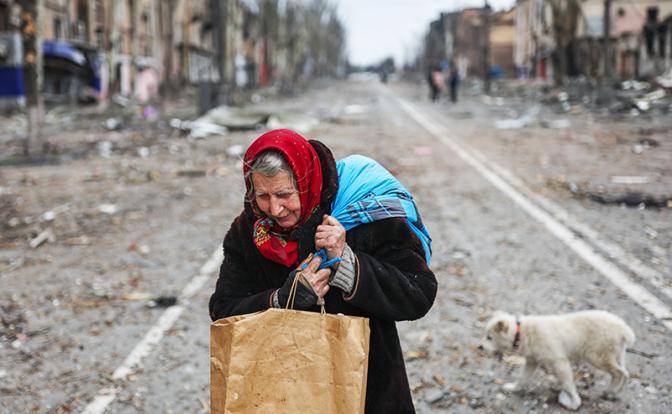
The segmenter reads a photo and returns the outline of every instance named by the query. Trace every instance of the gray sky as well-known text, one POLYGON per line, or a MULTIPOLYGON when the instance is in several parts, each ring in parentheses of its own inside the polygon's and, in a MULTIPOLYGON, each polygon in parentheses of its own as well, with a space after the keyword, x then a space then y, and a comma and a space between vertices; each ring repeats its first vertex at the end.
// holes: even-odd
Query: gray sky
MULTIPOLYGON (((355 64, 363 64, 376 63, 391 55, 395 58, 395 62, 398 66, 417 53, 421 38, 427 30, 430 22, 436 19, 441 11, 452 11, 463 7, 480 6, 484 5, 484 0, 335 0, 340 15, 348 33, 348 50, 351 62, 355 64)), ((489 0, 490 5, 496 9, 508 8, 514 4, 516 0, 489 0)))

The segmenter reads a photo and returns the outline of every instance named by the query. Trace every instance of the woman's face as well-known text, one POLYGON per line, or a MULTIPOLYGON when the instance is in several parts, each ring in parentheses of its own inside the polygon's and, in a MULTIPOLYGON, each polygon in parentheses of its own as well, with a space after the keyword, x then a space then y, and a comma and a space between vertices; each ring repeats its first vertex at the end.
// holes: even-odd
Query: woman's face
POLYGON ((274 176, 268 177, 258 173, 252 173, 251 179, 253 184, 255 201, 259 209, 268 217, 274 220, 280 227, 288 229, 293 227, 299 223, 301 209, 301 205, 298 191, 294 186, 292 178, 286 171, 281 171, 274 176))

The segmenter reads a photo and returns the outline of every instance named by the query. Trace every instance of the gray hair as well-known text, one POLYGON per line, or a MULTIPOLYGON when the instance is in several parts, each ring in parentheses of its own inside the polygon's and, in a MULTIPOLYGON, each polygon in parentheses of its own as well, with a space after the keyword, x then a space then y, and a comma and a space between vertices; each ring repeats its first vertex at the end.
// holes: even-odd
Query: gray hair
POLYGON ((287 172, 291 178, 294 188, 297 188, 297 183, 291 168, 280 151, 274 150, 267 150, 259 154, 254 160, 245 178, 249 180, 250 188, 247 194, 248 201, 254 199, 254 187, 251 178, 253 173, 258 173, 266 177, 272 177, 283 171, 287 172))

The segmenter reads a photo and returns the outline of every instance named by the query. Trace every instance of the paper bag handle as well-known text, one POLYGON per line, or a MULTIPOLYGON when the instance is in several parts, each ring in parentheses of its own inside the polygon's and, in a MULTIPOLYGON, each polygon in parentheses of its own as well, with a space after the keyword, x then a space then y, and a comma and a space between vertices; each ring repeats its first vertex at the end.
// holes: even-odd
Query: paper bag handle
MULTIPOLYGON (((294 302, 297 290, 298 284, 301 278, 305 283, 303 284, 312 289, 312 287, 305 279, 304 274, 300 271, 296 274, 290 289, 288 299, 286 304, 285 309, 294 309, 294 302)), ((317 304, 320 305, 322 314, 326 313, 325 307, 325 303, 324 298, 318 296, 317 304)))

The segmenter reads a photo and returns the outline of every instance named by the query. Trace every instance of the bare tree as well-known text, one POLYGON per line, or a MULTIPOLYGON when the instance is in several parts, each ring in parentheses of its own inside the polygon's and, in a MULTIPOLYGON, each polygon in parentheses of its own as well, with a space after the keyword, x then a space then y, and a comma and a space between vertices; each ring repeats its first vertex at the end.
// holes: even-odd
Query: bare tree
POLYGON ((174 24, 175 10, 177 6, 177 0, 163 0, 159 2, 159 19, 161 26, 160 30, 163 46, 163 74, 160 89, 163 98, 174 96, 177 88, 173 78, 174 70, 174 24))
POLYGON ((603 40, 604 44, 603 49, 603 59, 604 69, 603 73, 604 77, 607 82, 611 79, 612 74, 611 57, 611 51, 610 53, 611 46, 610 42, 611 22, 611 10, 612 0, 604 0, 604 21, 603 40))
POLYGON ((24 155, 29 157, 33 146, 40 137, 39 129, 42 116, 43 104, 41 93, 42 86, 43 70, 41 45, 42 41, 41 13, 43 12, 43 0, 32 1, 28 0, 24 0, 17 2, 21 7, 21 20, 20 27, 22 38, 24 54, 24 65, 26 98, 28 125, 28 132, 24 144, 24 155))
POLYGON ((337 14, 335 5, 327 0, 313 0, 304 8, 304 23, 306 24, 308 35, 308 52, 314 63, 314 69, 312 75, 323 76, 330 75, 334 75, 339 62, 344 53, 345 30, 337 14))
POLYGON ((575 44, 578 26, 581 13, 581 0, 546 0, 551 7, 555 42, 555 49, 553 62, 554 66, 554 75, 556 85, 562 85, 569 72, 568 58, 575 44))

